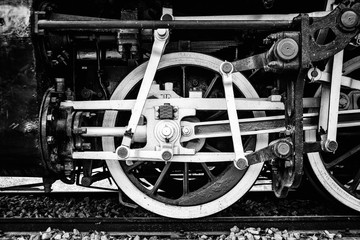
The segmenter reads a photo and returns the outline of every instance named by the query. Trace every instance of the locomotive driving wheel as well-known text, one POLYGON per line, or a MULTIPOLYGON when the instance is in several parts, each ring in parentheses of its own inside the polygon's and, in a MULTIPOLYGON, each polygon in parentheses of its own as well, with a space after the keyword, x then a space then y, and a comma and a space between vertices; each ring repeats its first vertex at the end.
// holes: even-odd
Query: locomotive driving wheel
MULTIPOLYGON (((242 197, 253 186, 264 164, 251 165, 248 169, 241 171, 235 168, 233 162, 212 162, 209 158, 209 162, 193 163, 188 162, 134 161, 130 164, 123 161, 106 161, 113 178, 121 190, 135 202, 144 208, 159 215, 174 218, 196 218, 210 215, 218 212, 230 206, 242 197)), ((204 54, 185 52, 168 54, 163 56, 154 79, 159 86, 171 84, 172 97, 184 98, 195 97, 190 92, 201 92, 202 98, 224 98, 224 91, 219 71, 219 67, 222 61, 218 59, 204 54)), ((205 152, 215 156, 220 152, 233 152, 231 136, 218 138, 195 139, 182 143, 182 148, 194 148, 196 152, 205 152)), ((123 79, 112 95, 111 100, 135 99, 147 65, 145 62, 123 79)), ((245 77, 237 72, 233 77, 235 97, 258 98, 257 93, 245 77)), ((228 120, 227 112, 223 110, 217 111, 196 111, 195 115, 186 117, 180 121, 194 122, 223 120, 228 120)), ((107 111, 104 116, 103 127, 126 126, 130 117, 130 113, 111 111, 107 111)), ((244 151, 254 151, 268 145, 268 135, 261 135, 243 136, 244 151)), ((103 151, 114 151, 121 143, 121 138, 103 137, 103 151)), ((265 116, 263 111, 238 111, 239 118, 260 117, 265 116)), ((155 133, 161 121, 145 118, 140 124, 146 125, 147 128, 152 127, 155 133)), ((147 143, 139 143, 135 141, 130 148, 142 148, 147 143)), ((180 129, 176 129, 176 124, 173 124, 173 132, 187 133, 180 129)), ((154 94, 147 97, 151 98, 160 98, 154 94)), ((163 92, 158 87, 159 95, 163 92)), ((188 155, 181 155, 185 160, 188 155)), ((193 108, 192 105, 185 108, 193 108)))
MULTIPOLYGON (((310 166, 309 173, 310 179, 316 184, 320 184, 320 190, 323 189, 334 198, 346 206, 357 211, 360 211, 360 146, 359 140, 360 134, 360 127, 351 123, 358 123, 359 119, 348 119, 342 127, 338 127, 337 136, 338 148, 335 153, 316 152, 307 154, 310 166)), ((348 110, 355 109, 359 109, 360 99, 355 97, 360 94, 359 90, 343 88, 341 92, 339 111, 345 108, 348 110)), ((343 65, 343 75, 351 77, 355 79, 359 79, 360 65, 360 57, 356 57, 346 61, 343 65)), ((315 130, 305 132, 305 141, 317 141, 317 134, 315 130)), ((318 97, 321 95, 321 89, 318 89, 314 97, 318 97)))

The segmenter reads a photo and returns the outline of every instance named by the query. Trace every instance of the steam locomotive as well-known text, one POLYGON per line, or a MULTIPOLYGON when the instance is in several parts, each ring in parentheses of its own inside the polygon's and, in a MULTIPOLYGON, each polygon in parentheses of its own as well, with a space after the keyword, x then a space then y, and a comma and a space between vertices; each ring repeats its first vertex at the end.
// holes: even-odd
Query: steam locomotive
POLYGON ((276 197, 286 197, 289 191, 300 186, 305 175, 315 184, 345 206, 360 212, 360 163, 359 159, 360 111, 359 50, 360 0, 337 1, 333 0, 304 1, 264 0, 223 1, 212 3, 202 1, 150 0, 119 1, 109 0, 19 0, 13 1, 1 0, 0 7, 0 176, 43 177, 45 190, 51 192, 51 184, 56 180, 86 186, 107 178, 113 178, 120 190, 140 206, 162 216, 173 218, 197 218, 212 215, 230 206, 244 196, 259 177, 270 179, 276 197))

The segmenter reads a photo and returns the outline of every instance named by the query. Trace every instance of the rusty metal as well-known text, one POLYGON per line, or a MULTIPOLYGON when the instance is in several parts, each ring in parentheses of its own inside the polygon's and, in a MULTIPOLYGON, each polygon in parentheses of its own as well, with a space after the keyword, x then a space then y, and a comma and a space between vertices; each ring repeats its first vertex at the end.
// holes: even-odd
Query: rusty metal
POLYGON ((343 11, 350 11, 359 14, 360 10, 360 3, 355 3, 350 8, 350 2, 344 1, 348 3, 342 3, 329 14, 321 18, 312 18, 312 21, 308 25, 306 29, 302 28, 302 34, 305 35, 308 42, 309 57, 310 61, 315 62, 326 59, 335 54, 343 49, 348 45, 352 38, 358 34, 359 30, 355 27, 351 28, 344 27, 344 26, 339 19, 343 17, 343 11), (319 44, 316 39, 317 33, 322 30, 327 30, 332 31, 335 36, 332 40, 331 38, 329 43, 319 44))

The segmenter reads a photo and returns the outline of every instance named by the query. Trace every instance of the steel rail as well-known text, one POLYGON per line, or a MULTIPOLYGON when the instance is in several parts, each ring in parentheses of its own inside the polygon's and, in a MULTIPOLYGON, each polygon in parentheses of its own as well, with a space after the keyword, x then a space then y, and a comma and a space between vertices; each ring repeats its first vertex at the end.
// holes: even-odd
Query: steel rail
POLYGON ((213 232, 222 232, 227 231, 234 226, 238 226, 239 228, 256 227, 263 229, 274 227, 284 230, 346 230, 344 229, 356 230, 360 230, 360 215, 331 215, 327 216, 252 216, 230 217, 212 217, 197 219, 188 219, 182 220, 159 217, 137 217, 115 218, 0 218, 0 229, 4 232, 29 232, 44 231, 49 227, 69 231, 76 229, 80 231, 85 231, 94 230, 110 232, 134 232, 138 233, 145 232, 213 232))

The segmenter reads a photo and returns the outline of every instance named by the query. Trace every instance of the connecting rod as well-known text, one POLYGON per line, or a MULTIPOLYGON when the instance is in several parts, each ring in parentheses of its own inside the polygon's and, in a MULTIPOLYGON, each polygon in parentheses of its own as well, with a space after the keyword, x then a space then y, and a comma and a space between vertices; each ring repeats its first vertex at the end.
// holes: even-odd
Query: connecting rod
POLYGON ((235 154, 234 164, 237 169, 242 170, 248 168, 248 162, 245 156, 244 150, 242 142, 240 128, 238 122, 238 118, 236 108, 234 93, 233 86, 232 73, 234 69, 233 65, 229 62, 225 62, 220 65, 220 72, 222 76, 222 79, 224 87, 227 109, 230 125, 230 127, 232 134, 233 145, 235 154))
POLYGON ((130 145, 132 141, 132 138, 135 132, 140 118, 145 105, 146 100, 148 96, 156 71, 167 43, 169 38, 169 29, 158 29, 154 31, 154 38, 155 40, 153 45, 151 54, 144 76, 143 80, 141 84, 135 104, 132 110, 132 113, 120 147, 116 151, 120 157, 125 159, 129 157, 130 149, 130 145))

